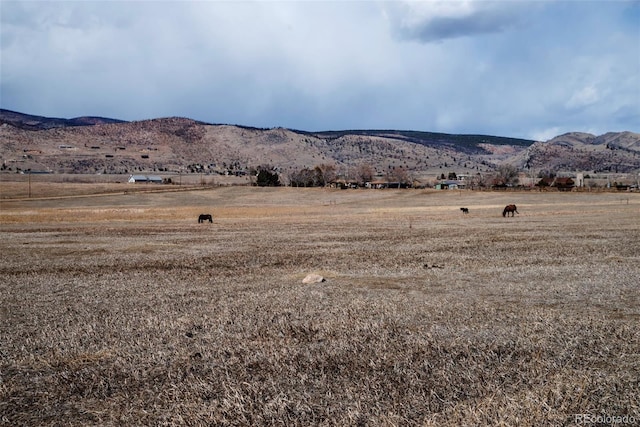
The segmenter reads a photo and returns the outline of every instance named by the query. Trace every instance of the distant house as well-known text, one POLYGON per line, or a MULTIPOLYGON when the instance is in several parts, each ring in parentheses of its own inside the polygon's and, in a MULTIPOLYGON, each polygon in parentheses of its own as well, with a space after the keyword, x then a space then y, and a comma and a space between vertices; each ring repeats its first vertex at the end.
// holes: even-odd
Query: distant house
POLYGON ((435 188, 439 190, 452 189, 462 189, 466 187, 464 183, 457 180, 443 180, 436 184, 435 188))
POLYGON ((334 188, 347 189, 351 188, 353 189, 358 188, 358 182, 354 180, 338 179, 331 181, 328 185, 329 187, 334 188))
POLYGON ((385 188, 388 186, 388 181, 383 179, 377 179, 370 182, 366 185, 370 188, 376 189, 380 189, 385 188))
POLYGON ((561 191, 569 191, 575 187, 575 183, 572 178, 566 177, 545 177, 540 180, 535 186, 542 187, 554 187, 561 191))
POLYGON ((411 182, 390 181, 383 179, 377 179, 366 183, 365 186, 366 188, 377 189, 398 189, 402 188, 403 189, 413 187, 411 182))
POLYGON ((150 183, 161 184, 163 183, 163 179, 161 177, 157 176, 135 175, 131 175, 128 181, 130 183, 150 183))
POLYGON ((561 178, 556 178, 554 183, 553 186, 557 187, 559 190, 564 191, 570 191, 575 185, 575 184, 572 178, 566 177, 559 177, 561 178))

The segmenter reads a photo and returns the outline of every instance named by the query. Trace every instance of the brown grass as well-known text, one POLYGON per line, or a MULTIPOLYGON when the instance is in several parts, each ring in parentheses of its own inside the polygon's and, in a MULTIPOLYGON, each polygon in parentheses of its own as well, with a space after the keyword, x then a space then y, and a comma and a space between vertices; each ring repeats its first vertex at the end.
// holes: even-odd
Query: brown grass
POLYGON ((636 194, 567 194, 349 190, 222 188, 195 192, 149 193, 0 201, 0 425, 425 425, 429 426, 522 425, 574 425, 578 414, 640 417, 640 299, 640 197, 636 194), (324 275, 326 282, 303 286, 302 279, 311 271, 324 275), (517 203, 520 215, 505 219, 500 214, 506 203, 517 203), (214 213, 214 224, 197 224, 198 213, 214 213), (460 214, 461 205, 470 208, 470 215, 460 214))

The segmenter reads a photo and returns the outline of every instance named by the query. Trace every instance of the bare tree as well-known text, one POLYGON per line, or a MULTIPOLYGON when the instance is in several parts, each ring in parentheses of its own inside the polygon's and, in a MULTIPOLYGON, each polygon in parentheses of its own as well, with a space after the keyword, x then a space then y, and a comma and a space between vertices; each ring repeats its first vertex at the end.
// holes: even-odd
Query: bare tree
POLYGON ((356 178, 359 183, 363 184, 367 182, 372 182, 374 175, 374 169, 371 165, 367 163, 363 163, 358 166, 356 172, 356 178))
POLYGON ((401 185, 405 185, 411 183, 411 179, 407 170, 404 167, 400 166, 399 167, 395 167, 389 171, 388 176, 388 180, 391 182, 396 182, 401 185))
POLYGON ((289 176, 290 185, 296 187, 309 187, 314 185, 314 172, 307 168, 304 168, 301 170, 291 172, 289 176))
POLYGON ((518 171, 516 167, 510 164, 503 164, 498 168, 495 183, 498 185, 512 185, 518 183, 518 171))
POLYGON ((319 186, 323 186, 335 180, 337 175, 336 168, 334 165, 324 164, 320 164, 314 168, 315 176, 315 185, 319 186))

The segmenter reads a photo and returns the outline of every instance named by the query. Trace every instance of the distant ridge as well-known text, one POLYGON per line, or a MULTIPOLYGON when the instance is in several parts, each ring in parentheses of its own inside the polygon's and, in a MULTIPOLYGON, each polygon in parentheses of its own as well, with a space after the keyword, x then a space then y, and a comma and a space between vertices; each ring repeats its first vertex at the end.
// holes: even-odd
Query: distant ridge
MULTIPOLYGON (((406 130, 355 130, 321 131, 315 132, 292 129, 286 129, 295 133, 332 140, 351 135, 379 137, 390 138, 423 145, 451 145, 471 153, 477 153, 485 151, 477 145, 478 141, 498 145, 512 145, 526 147, 536 142, 531 140, 498 136, 467 134, 450 134, 433 132, 406 130)), ((29 130, 43 130, 55 128, 77 126, 89 126, 102 124, 131 123, 127 121, 109 118, 90 116, 84 116, 70 119, 45 117, 27 114, 0 108, 0 123, 7 123, 19 128, 29 130)), ((215 124, 179 117, 170 117, 145 120, 143 121, 186 120, 201 125, 213 125, 215 124)), ((270 129, 239 125, 234 125, 240 128, 255 131, 265 131, 270 129)))
POLYGON ((0 109, 0 171, 9 172, 44 170, 65 173, 123 174, 132 172, 177 173, 185 171, 209 174, 248 176, 259 166, 272 167, 285 177, 324 165, 330 165, 346 175, 367 169, 376 175, 390 177, 408 175, 420 178, 456 174, 471 176, 490 174, 506 163, 531 175, 566 171, 578 171, 598 173, 640 173, 640 134, 629 132, 611 132, 598 136, 582 132, 570 132, 545 141, 538 141, 500 136, 442 133, 393 129, 367 130, 304 131, 279 127, 265 128, 226 124, 212 124, 181 117, 157 118, 130 122, 109 118, 85 116, 71 119, 49 118, 0 109))
POLYGON ((452 134, 418 131, 396 130, 345 130, 341 131, 303 132, 302 133, 326 139, 336 139, 350 135, 358 135, 391 138, 413 143, 430 146, 437 145, 443 145, 451 147, 463 152, 473 154, 478 154, 487 152, 480 144, 484 143, 496 145, 505 145, 525 147, 532 145, 535 141, 531 140, 497 136, 470 134, 452 134))
POLYGON ((82 126, 87 126, 101 124, 126 123, 126 121, 115 119, 90 116, 84 116, 70 119, 45 117, 41 116, 26 114, 5 109, 0 109, 0 124, 7 123, 19 128, 29 130, 43 130, 63 127, 82 126))

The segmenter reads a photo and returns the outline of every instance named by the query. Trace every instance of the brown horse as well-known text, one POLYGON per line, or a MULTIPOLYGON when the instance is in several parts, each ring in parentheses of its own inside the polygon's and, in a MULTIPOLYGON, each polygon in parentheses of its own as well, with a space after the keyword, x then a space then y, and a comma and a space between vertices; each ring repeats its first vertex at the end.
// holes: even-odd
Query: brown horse
POLYGON ((503 217, 509 216, 508 215, 508 213, 511 213, 512 218, 514 216, 514 212, 517 213, 518 213, 516 205, 512 204, 510 204, 505 207, 503 211, 503 217))
POLYGON ((200 214, 198 218, 198 223, 202 223, 206 221, 208 221, 211 223, 213 222, 213 218, 211 214, 200 214))

